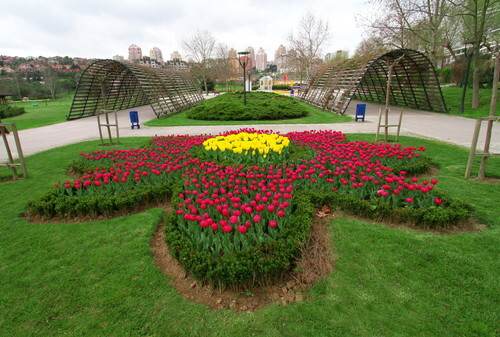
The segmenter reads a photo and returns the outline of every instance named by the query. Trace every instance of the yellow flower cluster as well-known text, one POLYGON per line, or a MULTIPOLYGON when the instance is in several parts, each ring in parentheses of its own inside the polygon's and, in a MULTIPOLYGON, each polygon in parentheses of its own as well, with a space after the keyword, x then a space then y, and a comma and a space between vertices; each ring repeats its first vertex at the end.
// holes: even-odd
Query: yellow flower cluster
POLYGON ((289 146, 290 140, 286 137, 275 134, 265 134, 242 132, 241 133, 224 136, 218 136, 208 139, 202 143, 206 151, 222 151, 220 152, 228 151, 239 154, 253 154, 251 155, 259 154, 265 157, 271 152, 281 154, 285 148, 289 146))

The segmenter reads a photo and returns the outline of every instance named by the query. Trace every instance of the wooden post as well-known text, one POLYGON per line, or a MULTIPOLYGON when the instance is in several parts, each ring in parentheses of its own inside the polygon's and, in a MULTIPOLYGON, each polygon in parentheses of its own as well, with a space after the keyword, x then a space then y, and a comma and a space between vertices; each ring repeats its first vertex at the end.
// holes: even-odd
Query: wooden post
POLYGON ((472 168, 474 158, 476 153, 478 140, 479 135, 482 121, 481 119, 477 119, 475 125, 471 146, 470 150, 467 164, 465 174, 465 179, 468 179, 470 176, 472 168))
POLYGON ((113 144, 111 131, 109 117, 108 111, 105 112, 106 127, 108 132, 108 136, 109 138, 110 144, 113 144))
POLYGON ((375 141, 378 141, 378 139, 380 131, 382 115, 382 109, 380 106, 379 110, 379 114, 378 121, 377 131, 375 141))
POLYGON ((15 124, 12 124, 12 130, 15 142, 18 155, 18 159, 23 173, 23 177, 26 178, 28 177, 27 169, 22 149, 18 133, 17 128, 15 124))
POLYGON ((98 128, 101 141, 101 144, 104 144, 102 132, 101 127, 100 117, 100 113, 98 113, 97 116, 98 128))
POLYGON ((117 112, 116 110, 114 111, 115 121, 116 131, 117 141, 118 145, 120 143, 119 136, 119 128, 117 116, 117 112))
POLYGON ((492 117, 487 122, 486 136, 483 153, 485 155, 481 157, 479 172, 479 178, 484 180, 485 176, 486 164, 488 157, 492 133, 493 124, 494 122, 493 118, 496 112, 497 98, 498 83, 499 79, 500 67, 500 51, 496 55, 495 60, 494 73, 492 87, 492 93, 490 107, 489 117, 492 117))
POLYGON ((5 146, 9 162, 7 166, 11 169, 13 176, 14 181, 17 177, 17 171, 14 164, 14 160, 10 148, 6 134, 7 130, 5 127, 0 126, 0 132, 2 136, 5 146))
POLYGON ((399 141, 400 132, 402 121, 403 114, 403 110, 401 110, 399 118, 399 124, 398 122, 397 132, 396 141, 399 141))
POLYGON ((390 94, 392 77, 393 67, 395 63, 395 62, 391 64, 390 64, 388 68, 387 82, 386 85, 386 95, 385 106, 384 110, 385 114, 384 118, 385 122, 384 129, 384 141, 387 142, 388 140, 388 114, 389 110, 390 94))

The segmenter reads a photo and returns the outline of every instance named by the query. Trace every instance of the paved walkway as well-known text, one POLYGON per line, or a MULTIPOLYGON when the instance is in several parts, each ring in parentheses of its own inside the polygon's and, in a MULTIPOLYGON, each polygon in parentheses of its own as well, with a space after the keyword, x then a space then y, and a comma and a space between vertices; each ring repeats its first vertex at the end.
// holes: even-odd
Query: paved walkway
MULTIPOLYGON (((422 137, 444 141, 466 147, 470 146, 475 120, 439 113, 405 109, 401 132, 402 134, 422 137)), ((91 117, 27 130, 20 131, 20 136, 25 156, 65 145, 99 138, 96 117, 91 117)), ((128 110, 118 111, 120 137, 165 135, 176 134, 214 134, 243 127, 249 127, 249 125, 213 126, 148 127, 143 125, 141 129, 130 130, 129 123, 128 110)), ((251 127, 258 129, 270 129, 281 132, 298 131, 315 129, 320 130, 337 130, 346 133, 375 133, 379 105, 370 103, 367 112, 367 119, 365 123, 357 122, 326 124, 316 124, 256 125, 251 127)), ((138 107, 141 122, 156 118, 150 106, 138 107)), ((491 150, 495 152, 500 152, 500 128, 497 124, 494 128, 491 150)), ((391 113, 390 123, 396 122, 399 115, 400 108, 394 107, 391 113)), ((356 102, 352 101, 346 113, 353 116, 356 102)), ((0 161, 6 160, 6 154, 2 144, 0 144, 0 161)), ((483 143, 484 126, 480 141, 480 147, 483 143)))

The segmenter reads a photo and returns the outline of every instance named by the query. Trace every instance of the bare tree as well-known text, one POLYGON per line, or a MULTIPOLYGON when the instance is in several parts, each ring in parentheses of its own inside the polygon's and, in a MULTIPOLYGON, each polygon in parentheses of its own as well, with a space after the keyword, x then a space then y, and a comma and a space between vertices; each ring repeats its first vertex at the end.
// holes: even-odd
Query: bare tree
POLYGON ((193 60, 192 71, 194 75, 200 79, 203 84, 206 93, 208 93, 207 81, 212 70, 212 65, 211 60, 213 56, 216 40, 208 31, 197 31, 190 39, 183 42, 183 47, 188 55, 193 60))
POLYGON ((221 81, 226 83, 226 90, 228 90, 228 82, 232 75, 231 62, 229 55, 229 48, 224 44, 219 43, 216 47, 216 66, 215 64, 216 72, 216 76, 217 80, 221 81))
POLYGON ((45 86, 49 91, 52 99, 55 99, 58 87, 58 82, 57 73, 49 66, 44 67, 42 71, 44 83, 45 86))
POLYGON ((365 26, 369 36, 376 39, 387 48, 408 48, 410 41, 407 30, 406 31, 404 20, 399 13, 393 1, 375 0, 368 1, 373 6, 370 9, 371 17, 358 16, 358 19, 361 25, 365 26))
POLYGON ((445 0, 371 0, 372 5, 381 5, 380 12, 384 14, 371 21, 368 25, 371 34, 376 36, 384 40, 386 44, 399 48, 411 48, 420 49, 426 52, 434 65, 438 65, 439 60, 442 60, 444 49, 446 32, 447 20, 452 6, 445 0))
POLYGON ((311 72, 313 66, 316 62, 320 61, 322 48, 329 38, 330 35, 328 23, 316 17, 310 13, 307 13, 302 19, 299 25, 297 34, 291 33, 288 39, 290 47, 289 49, 293 49, 295 51, 294 55, 288 55, 289 62, 294 64, 301 80, 308 77, 311 72))
MULTIPOLYGON (((473 74, 473 85, 472 106, 473 110, 479 107, 480 68, 481 60, 480 53, 481 48, 487 45, 489 36, 498 30, 498 23, 500 19, 500 0, 446 0, 451 4, 457 8, 457 15, 461 17, 463 22, 463 33, 464 42, 472 45, 470 56, 472 64, 474 69, 473 74)), ((464 83, 464 93, 466 89, 467 83, 464 83)))
POLYGON ((383 53, 388 51, 388 49, 382 40, 382 39, 376 36, 369 36, 361 41, 354 53, 354 57, 359 58, 366 59, 370 59, 375 56, 377 56, 383 53))

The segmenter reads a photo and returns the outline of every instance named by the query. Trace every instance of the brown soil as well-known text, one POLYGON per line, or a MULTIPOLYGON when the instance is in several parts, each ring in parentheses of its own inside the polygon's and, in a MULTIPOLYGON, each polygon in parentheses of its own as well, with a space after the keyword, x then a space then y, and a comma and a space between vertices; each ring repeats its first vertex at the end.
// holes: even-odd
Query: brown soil
POLYGON ((229 289, 222 290, 214 288, 210 285, 202 284, 186 273, 184 269, 170 253, 165 241, 164 224, 159 225, 151 241, 151 245, 156 264, 164 274, 168 276, 170 284, 180 292, 186 298, 197 303, 204 304, 215 309, 228 308, 240 312, 256 310, 272 303, 284 305, 305 300, 305 291, 320 279, 326 276, 332 271, 334 260, 330 243, 330 237, 327 227, 328 220, 326 216, 322 218, 318 216, 312 224, 311 238, 302 252, 295 269, 273 284, 240 291, 229 289))

